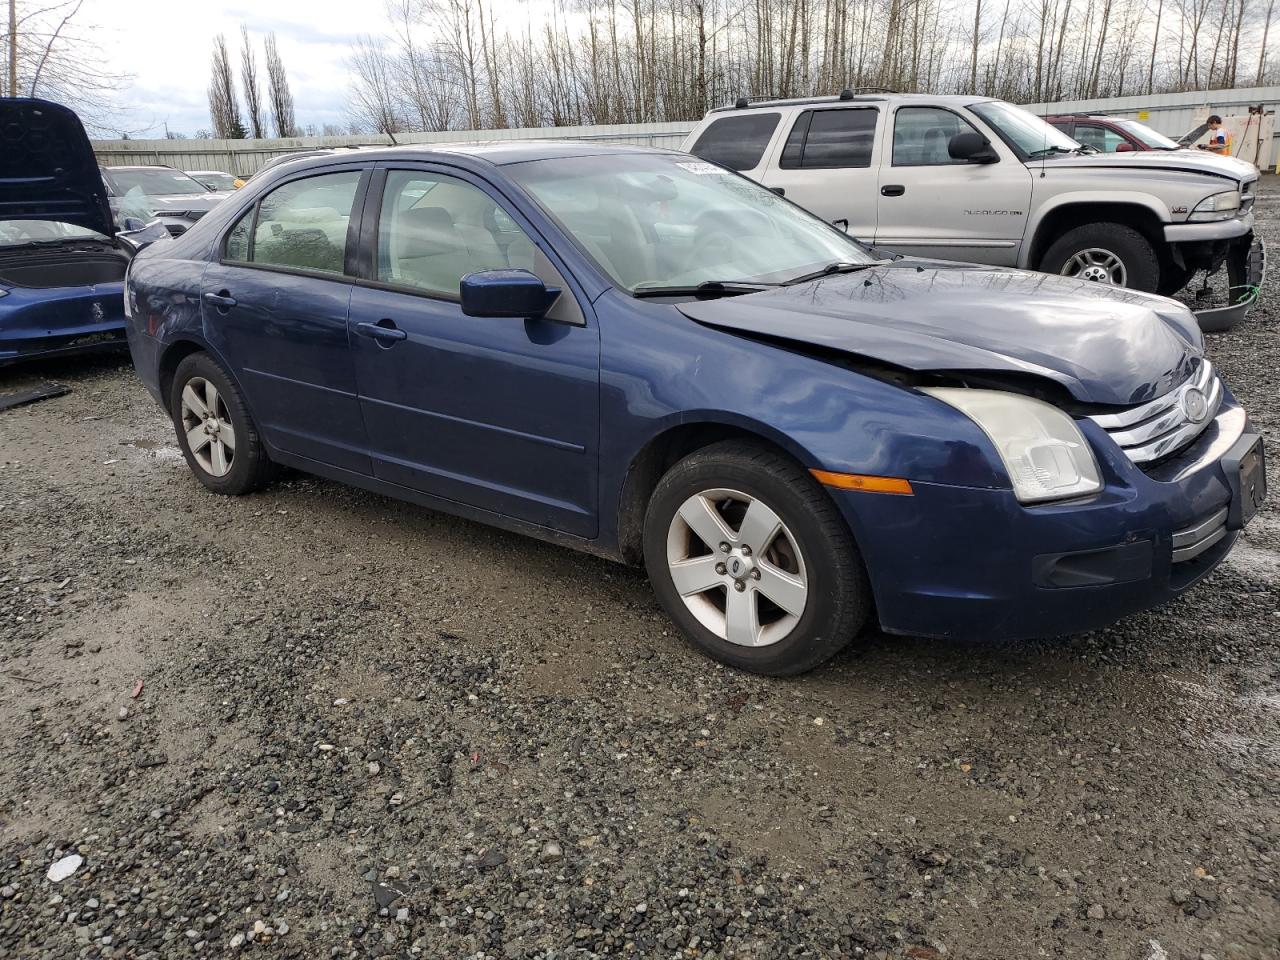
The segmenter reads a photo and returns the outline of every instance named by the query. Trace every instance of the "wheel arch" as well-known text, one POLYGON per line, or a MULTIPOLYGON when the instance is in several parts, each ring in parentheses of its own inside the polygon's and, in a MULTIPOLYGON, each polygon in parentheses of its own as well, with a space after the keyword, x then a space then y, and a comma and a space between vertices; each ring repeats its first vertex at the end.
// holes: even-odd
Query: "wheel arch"
POLYGON ((1068 230, 1091 223, 1120 223, 1136 230, 1150 242, 1158 257, 1163 263, 1165 243, 1163 227, 1167 219, 1167 211, 1154 199, 1135 193, 1132 198, 1120 201, 1091 198, 1064 199, 1041 214, 1033 229, 1032 242, 1025 247, 1025 258, 1018 266, 1030 269, 1038 269, 1042 259, 1055 240, 1068 230))
POLYGON ((168 406, 174 378, 178 367, 184 359, 193 354, 203 352, 208 354, 222 369, 226 375, 244 396, 244 391, 239 379, 216 350, 203 340, 190 335, 185 335, 165 344, 160 354, 158 369, 158 383, 161 393, 162 403, 166 411, 172 413, 168 406))
POLYGON ((686 416, 679 422, 666 425, 647 440, 631 458, 618 494, 617 515, 617 550, 624 562, 635 565, 642 562, 644 516, 654 490, 664 474, 677 462, 695 451, 725 440, 745 440, 770 448, 792 459, 806 470, 819 464, 817 459, 789 438, 764 424, 705 414, 702 418, 690 421, 686 416))

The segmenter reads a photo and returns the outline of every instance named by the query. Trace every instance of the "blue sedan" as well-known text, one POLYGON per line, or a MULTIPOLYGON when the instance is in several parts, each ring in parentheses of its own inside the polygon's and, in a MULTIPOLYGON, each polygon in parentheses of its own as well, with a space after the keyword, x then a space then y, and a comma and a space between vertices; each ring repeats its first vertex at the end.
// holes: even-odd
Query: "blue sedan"
POLYGON ((190 470, 212 492, 247 494, 281 464, 646 567, 661 604, 686 637, 710 655, 739 668, 778 676, 822 663, 872 623, 895 633, 994 638, 1044 636, 1094 628, 1183 593, 1224 557, 1265 494, 1261 443, 1207 357, 1193 315, 1171 299, 1040 274, 894 258, 863 246, 752 181, 686 155, 639 148, 544 142, 432 148, 399 147, 291 161, 256 179, 178 238, 154 243, 134 259, 126 287, 129 345, 143 382, 172 418, 190 470))
POLYGON ((105 188, 87 136, 77 116, 68 108, 48 101, 20 98, 0 98, 0 366, 14 360, 84 351, 122 343, 124 335, 123 282, 131 248, 117 239, 105 188))

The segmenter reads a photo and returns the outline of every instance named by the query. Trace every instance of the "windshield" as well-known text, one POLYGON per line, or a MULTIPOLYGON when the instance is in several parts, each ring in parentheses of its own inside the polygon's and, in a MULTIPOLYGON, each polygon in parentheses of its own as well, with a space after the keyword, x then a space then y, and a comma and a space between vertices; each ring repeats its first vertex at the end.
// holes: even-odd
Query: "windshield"
POLYGON ((229 190, 234 188, 235 178, 229 174, 218 172, 198 172, 188 174, 212 190, 229 190))
POLYGON ((969 109, 991 125, 1005 140, 1025 157, 1074 152, 1080 148, 1079 144, 1064 133, 1039 117, 1021 108, 1002 101, 986 101, 970 105, 969 109))
POLYGON ((619 286, 634 294, 647 288, 692 287, 705 283, 782 282, 834 263, 873 263, 870 252, 844 233, 805 212, 755 182, 696 158, 676 155, 630 154, 543 160, 509 166, 505 169, 619 286))
POLYGON ((16 246, 32 242, 83 239, 107 239, 101 235, 84 227, 52 221, 34 220, 0 220, 0 246, 16 246))
POLYGON ((116 195, 124 195, 135 188, 148 196, 189 195, 207 193, 208 189, 202 184, 181 171, 159 168, 152 169, 109 169, 106 174, 116 195))
POLYGON ((1180 146, 1176 141, 1159 133, 1142 123, 1137 121, 1124 119, 1112 121, 1117 125, 1133 136, 1149 148, 1158 149, 1176 149, 1180 146))

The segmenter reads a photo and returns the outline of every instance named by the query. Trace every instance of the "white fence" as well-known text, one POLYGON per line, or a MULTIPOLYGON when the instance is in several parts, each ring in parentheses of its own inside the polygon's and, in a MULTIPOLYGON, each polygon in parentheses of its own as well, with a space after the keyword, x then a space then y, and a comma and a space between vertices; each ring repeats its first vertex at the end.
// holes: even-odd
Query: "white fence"
MULTIPOLYGON (((392 139, 383 135, 254 140, 129 140, 95 141, 94 150, 104 164, 165 164, 188 170, 221 170, 245 176, 253 173, 271 158, 300 150, 334 146, 389 145, 392 139)), ((1099 112, 1142 120, 1159 132, 1177 138, 1203 122, 1208 113, 1241 114, 1260 103, 1273 111, 1280 103, 1280 88, 1275 86, 1034 104, 1027 107, 1038 113, 1099 112)), ((677 148, 697 121, 688 122, 461 131, 396 135, 396 143, 434 143, 556 138, 589 140, 677 148)), ((1280 159, 1280 137, 1274 138, 1262 158, 1263 169, 1273 168, 1280 159)))
MULTIPOLYGON (((387 146, 394 142, 387 135, 232 140, 207 139, 171 140, 124 140, 94 141, 93 147, 100 162, 107 165, 164 164, 186 170, 219 170, 244 176, 254 173, 270 159, 293 152, 321 147, 378 145, 387 146)), ((678 148, 693 125, 693 122, 621 125, 605 125, 397 134, 394 143, 410 144, 543 139, 577 139, 673 148, 678 148)))

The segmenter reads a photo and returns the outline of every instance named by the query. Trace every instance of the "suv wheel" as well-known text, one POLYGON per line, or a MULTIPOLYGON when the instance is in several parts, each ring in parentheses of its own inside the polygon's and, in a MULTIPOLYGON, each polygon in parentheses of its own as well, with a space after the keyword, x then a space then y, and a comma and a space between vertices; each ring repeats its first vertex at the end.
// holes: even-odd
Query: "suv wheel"
POLYGON ((190 469, 206 488, 216 493, 234 495, 247 493, 261 486, 268 478, 271 466, 242 395, 220 366, 206 353, 195 353, 182 360, 174 374, 169 405, 179 445, 190 469))
POLYGON ((1039 266, 1041 271, 1150 292, 1156 291, 1160 278, 1159 262, 1152 244, 1140 233, 1131 227, 1117 223, 1092 223, 1071 229, 1049 247, 1039 266))
POLYGON ((744 670, 775 676, 803 673, 829 658, 851 641, 868 619, 871 606, 868 582, 851 535, 829 496, 806 471, 784 456, 752 443, 729 441, 708 446, 679 462, 662 478, 650 502, 645 518, 644 551, 647 570, 661 604, 688 640, 715 659, 744 670))

